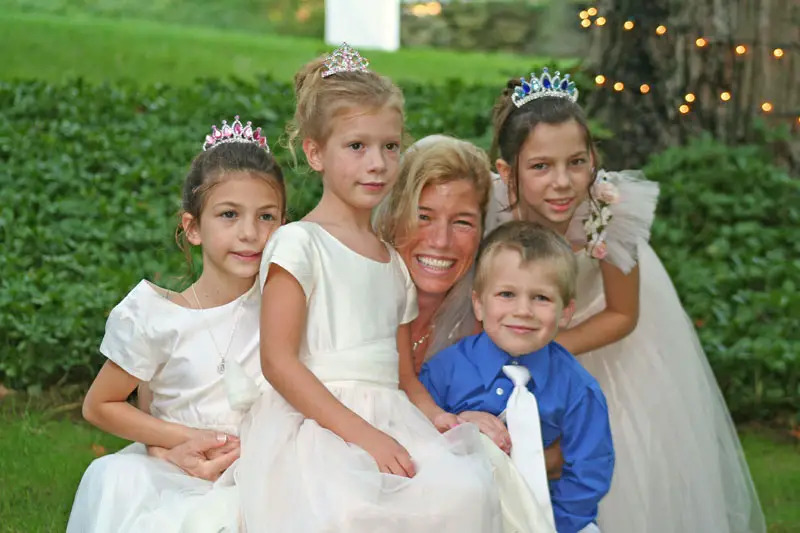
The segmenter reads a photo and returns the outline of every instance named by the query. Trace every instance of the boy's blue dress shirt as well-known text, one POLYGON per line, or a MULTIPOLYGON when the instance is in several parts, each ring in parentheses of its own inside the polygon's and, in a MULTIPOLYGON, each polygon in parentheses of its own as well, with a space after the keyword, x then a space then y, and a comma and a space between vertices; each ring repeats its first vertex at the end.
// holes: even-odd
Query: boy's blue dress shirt
POLYGON ((482 411, 498 416, 505 408, 514 384, 503 374, 502 367, 508 364, 522 364, 530 371, 531 377, 527 387, 537 398, 544 446, 549 446, 559 437, 564 463, 560 479, 550 481, 549 486, 558 533, 576 533, 596 519, 599 501, 609 490, 614 464, 614 454, 605 398, 597 382, 566 349, 554 342, 533 353, 514 358, 501 349, 484 333, 465 338, 437 354, 422 366, 420 379, 440 407, 449 412, 482 411))

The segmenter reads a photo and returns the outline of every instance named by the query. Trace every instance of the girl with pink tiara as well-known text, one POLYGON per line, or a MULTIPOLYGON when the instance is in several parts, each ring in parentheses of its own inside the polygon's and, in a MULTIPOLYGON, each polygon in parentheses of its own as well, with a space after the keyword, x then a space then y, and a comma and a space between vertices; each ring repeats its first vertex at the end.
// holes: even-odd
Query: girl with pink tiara
POLYGON ((297 105, 289 140, 300 139, 310 167, 321 174, 324 188, 320 203, 301 221, 285 225, 274 234, 263 254, 260 278, 264 304, 261 313, 261 358, 263 374, 272 386, 255 403, 243 425, 241 462, 236 472, 246 529, 250 531, 312 532, 498 532, 502 525, 490 467, 483 457, 477 428, 438 408, 414 374, 409 327, 417 312, 415 288, 399 254, 373 234, 369 216, 396 181, 403 130, 403 98, 400 90, 387 79, 367 70, 367 61, 346 44, 324 60, 313 60, 294 77, 297 105))
POLYGON ((500 155, 495 164, 502 180, 497 180, 487 225, 490 229, 510 218, 540 222, 565 236, 575 248, 579 265, 576 310, 570 327, 555 337, 596 377, 607 399, 617 461, 610 492, 601 502, 597 525, 607 533, 745 533, 765 531, 764 519, 735 429, 705 355, 669 277, 648 243, 659 187, 634 171, 613 172, 595 171, 597 159, 585 116, 577 103, 578 91, 568 77, 552 76, 545 70, 541 76, 510 83, 494 107, 494 153, 500 155))
POLYGON ((282 174, 261 132, 237 120, 214 129, 193 162, 183 185, 182 211, 177 235, 191 267, 190 245, 202 247, 203 269, 197 281, 180 293, 165 290, 143 279, 109 314, 100 350, 108 359, 91 385, 83 405, 84 417, 98 428, 136 442, 117 453, 97 459, 87 468, 77 492, 67 528, 67 532, 200 532, 238 531, 239 514, 231 464, 239 457, 238 429, 245 411, 265 385, 259 370, 258 351, 260 292, 255 284, 263 248, 272 232, 283 222, 286 202, 282 174), (125 401, 138 384, 148 384, 152 399, 147 413, 125 401), (210 508, 219 509, 198 522, 199 513, 210 508))

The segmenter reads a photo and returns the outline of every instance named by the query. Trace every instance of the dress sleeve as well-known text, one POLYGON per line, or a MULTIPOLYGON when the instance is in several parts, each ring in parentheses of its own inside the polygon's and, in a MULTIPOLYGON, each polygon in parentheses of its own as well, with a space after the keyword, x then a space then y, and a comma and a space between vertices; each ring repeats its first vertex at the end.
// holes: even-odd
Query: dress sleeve
POLYGON ((393 262, 397 265, 403 279, 405 294, 404 302, 400 312, 400 324, 407 324, 411 322, 417 317, 418 313, 417 294, 416 287, 402 258, 394 248, 390 248, 393 262))
POLYGON ((165 363, 168 357, 168 352, 160 348, 147 327, 147 320, 153 320, 153 308, 147 305, 151 299, 146 292, 147 287, 142 286, 143 281, 135 288, 118 304, 113 308, 107 320, 104 336, 99 349, 102 354, 122 368, 127 373, 142 381, 147 382, 151 380, 161 365, 165 363))
MULTIPOLYGON (((641 171, 627 170, 616 172, 601 170, 598 174, 598 183, 604 178, 616 188, 618 200, 608 206, 612 216, 605 231, 607 254, 605 259, 627 273, 638 263, 638 242, 649 241, 651 228, 654 219, 659 191, 659 184, 645 179, 641 171)), ((583 224, 589 217, 591 204, 587 200, 577 209, 566 235, 569 241, 582 247, 587 244, 587 233, 583 224)))
POLYGON ((270 264, 275 264, 283 268, 295 278, 301 286, 308 301, 314 289, 316 277, 316 266, 319 262, 317 250, 314 244, 312 235, 308 228, 301 223, 290 223, 279 228, 273 234, 267 244, 262 255, 259 277, 260 290, 262 291, 268 274, 270 264))

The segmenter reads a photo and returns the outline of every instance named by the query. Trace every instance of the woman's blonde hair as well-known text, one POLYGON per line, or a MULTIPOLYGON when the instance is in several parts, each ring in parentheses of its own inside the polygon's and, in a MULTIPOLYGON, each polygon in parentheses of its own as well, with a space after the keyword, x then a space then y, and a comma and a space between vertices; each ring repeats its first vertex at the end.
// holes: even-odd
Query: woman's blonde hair
POLYGON ((323 79, 322 74, 326 69, 324 55, 306 64, 294 77, 296 104, 296 108, 293 119, 288 123, 286 129, 290 148, 294 154, 294 146, 303 139, 310 138, 324 145, 332 129, 332 119, 343 112, 354 107, 381 108, 387 106, 397 110, 403 118, 404 97, 401 90, 389 79, 370 71, 338 72, 323 79))
POLYGON ((377 208, 374 216, 376 232, 383 241, 395 243, 398 233, 409 234, 418 224, 418 214, 417 209, 423 189, 429 185, 437 185, 462 180, 472 184, 477 194, 481 215, 481 233, 491 190, 491 177, 490 164, 484 151, 471 143, 444 135, 437 135, 423 138, 408 149, 402 158, 397 181, 392 190, 377 208))
MULTIPOLYGON (((401 162, 398 180, 391 192, 378 207, 375 212, 374 225, 378 234, 384 241, 394 243, 399 232, 409 234, 418 225, 418 206, 421 193, 426 186, 465 180, 473 185, 477 194, 481 217, 480 235, 482 231, 484 219, 491 193, 492 181, 489 161, 484 151, 469 142, 442 135, 433 135, 419 140, 406 151, 401 162)), ((474 333, 477 323, 472 311, 471 298, 472 281, 474 272, 474 266, 451 288, 433 318, 433 333, 426 352, 426 359, 460 339, 474 333)))

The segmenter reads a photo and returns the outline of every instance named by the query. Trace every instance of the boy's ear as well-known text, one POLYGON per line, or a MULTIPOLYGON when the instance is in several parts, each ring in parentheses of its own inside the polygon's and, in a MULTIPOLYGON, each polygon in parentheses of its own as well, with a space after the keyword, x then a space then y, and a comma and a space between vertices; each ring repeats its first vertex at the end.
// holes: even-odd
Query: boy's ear
POLYGON ((314 170, 321 173, 324 169, 322 162, 322 156, 321 145, 311 138, 305 138, 302 143, 302 147, 309 165, 314 170))
POLYGON ((559 320, 559 328, 567 328, 569 325, 575 312, 576 306, 575 301, 573 298, 562 310, 561 316, 559 320))
POLYGON ((194 216, 189 213, 184 212, 181 216, 181 226, 189 243, 193 245, 200 245, 202 241, 197 220, 194 216))
POLYGON ((472 303, 473 309, 474 314, 478 322, 483 322, 484 317, 483 316, 483 310, 479 294, 473 290, 471 296, 472 303))

